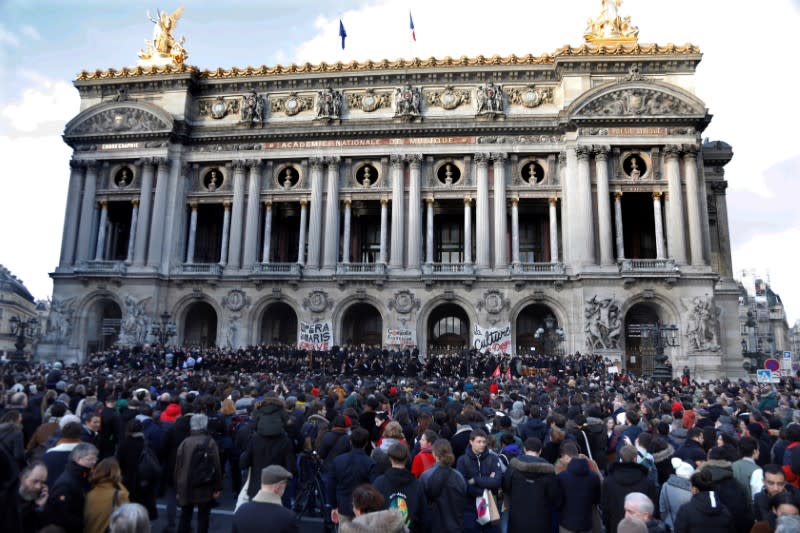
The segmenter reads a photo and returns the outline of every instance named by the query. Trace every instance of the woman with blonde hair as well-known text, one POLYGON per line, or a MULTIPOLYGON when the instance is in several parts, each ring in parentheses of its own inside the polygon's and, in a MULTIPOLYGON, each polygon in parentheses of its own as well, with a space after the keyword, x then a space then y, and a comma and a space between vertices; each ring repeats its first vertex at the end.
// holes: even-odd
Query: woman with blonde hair
POLYGON ((92 487, 86 498, 84 516, 85 533, 105 533, 109 526, 109 520, 115 509, 124 504, 129 502, 129 494, 122 482, 122 477, 119 464, 115 458, 111 457, 99 462, 92 473, 90 480, 92 487))
POLYGON ((383 431, 383 433, 377 444, 377 447, 384 452, 388 452, 389 447, 397 442, 408 446, 403 432, 402 425, 396 421, 392 421, 387 424, 383 431))

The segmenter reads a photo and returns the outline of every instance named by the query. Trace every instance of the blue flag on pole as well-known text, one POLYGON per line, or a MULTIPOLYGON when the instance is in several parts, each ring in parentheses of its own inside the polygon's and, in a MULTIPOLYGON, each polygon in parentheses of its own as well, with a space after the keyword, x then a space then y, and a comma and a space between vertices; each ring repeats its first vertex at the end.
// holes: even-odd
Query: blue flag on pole
POLYGON ((345 47, 345 39, 347 36, 342 20, 340 18, 340 22, 339 35, 341 38, 341 47, 344 51, 345 47))
POLYGON ((415 29, 412 15, 410 11, 409 10, 410 25, 411 35, 414 42, 416 42, 416 40, 415 29))

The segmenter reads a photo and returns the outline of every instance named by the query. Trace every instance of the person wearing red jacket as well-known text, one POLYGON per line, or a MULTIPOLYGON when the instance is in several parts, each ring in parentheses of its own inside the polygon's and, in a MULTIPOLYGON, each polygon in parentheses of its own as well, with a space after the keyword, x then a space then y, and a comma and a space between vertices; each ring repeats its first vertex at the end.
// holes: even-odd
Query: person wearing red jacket
POLYGON ((436 460, 433 454, 432 447, 437 437, 436 433, 432 430, 426 430, 420 438, 420 450, 413 459, 411 471, 418 480, 423 473, 432 467, 436 464, 436 460))

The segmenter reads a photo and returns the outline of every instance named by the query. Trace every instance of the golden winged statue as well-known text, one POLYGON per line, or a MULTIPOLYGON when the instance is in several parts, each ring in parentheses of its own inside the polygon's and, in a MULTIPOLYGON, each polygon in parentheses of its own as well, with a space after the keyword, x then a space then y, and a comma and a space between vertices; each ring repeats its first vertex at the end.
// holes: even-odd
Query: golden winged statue
POLYGON ((618 13, 623 0, 602 0, 601 12, 597 18, 593 19, 589 19, 584 35, 586 42, 598 44, 614 44, 633 43, 637 42, 639 29, 631 24, 630 16, 623 17, 618 13))
POLYGON ((186 38, 176 39, 173 35, 177 22, 186 8, 180 6, 171 14, 165 11, 157 10, 157 17, 153 18, 148 10, 147 17, 154 24, 153 28, 152 41, 145 40, 146 48, 139 51, 140 62, 162 62, 166 59, 181 65, 188 55, 183 47, 186 38))

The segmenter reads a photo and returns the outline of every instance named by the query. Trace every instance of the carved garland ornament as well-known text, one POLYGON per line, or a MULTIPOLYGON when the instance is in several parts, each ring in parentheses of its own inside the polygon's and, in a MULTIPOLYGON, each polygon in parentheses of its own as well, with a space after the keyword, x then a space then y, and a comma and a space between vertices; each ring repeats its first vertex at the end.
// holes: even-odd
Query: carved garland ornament
POLYGON ((315 313, 321 313, 333 307, 333 301, 328 296, 326 291, 320 290, 315 290, 310 293, 308 297, 303 299, 303 308, 307 309, 315 313))
POLYGON ((490 289, 485 292, 481 301, 479 301, 477 305, 478 309, 484 309, 490 314, 497 314, 501 312, 509 306, 509 301, 506 299, 501 291, 497 289, 490 289))
POLYGON ((209 116, 214 119, 222 119, 227 115, 233 113, 239 113, 240 107, 240 100, 237 98, 229 98, 227 99, 220 96, 214 99, 203 99, 199 100, 199 116, 209 116))
POLYGON ((288 97, 282 98, 274 98, 270 99, 271 105, 271 112, 274 114, 280 112, 284 113, 287 116, 293 116, 305 110, 312 109, 313 107, 313 97, 309 96, 300 96, 296 93, 290 93, 288 97))
POLYGON ((553 90, 551 87, 541 88, 536 88, 533 84, 523 88, 511 88, 506 90, 507 97, 510 103, 514 105, 520 105, 529 108, 534 108, 545 103, 551 103, 553 99, 553 90))
POLYGON ((391 94, 388 92, 376 92, 372 89, 368 89, 362 93, 346 93, 346 99, 348 108, 359 109, 365 112, 372 112, 380 108, 386 108, 390 107, 390 102, 391 94))
POLYGON ((393 309, 402 314, 407 314, 420 307, 421 301, 415 297, 414 293, 409 290, 403 290, 395 293, 394 297, 388 303, 389 309, 393 309))
POLYGON ((221 303, 223 307, 233 312, 237 312, 250 305, 251 300, 242 289, 231 289, 225 298, 223 296, 221 303))
POLYGON ((426 103, 430 106, 440 107, 446 110, 453 110, 463 104, 469 104, 471 100, 470 92, 459 89, 455 89, 451 86, 447 86, 442 90, 437 90, 427 91, 424 93, 426 103))

